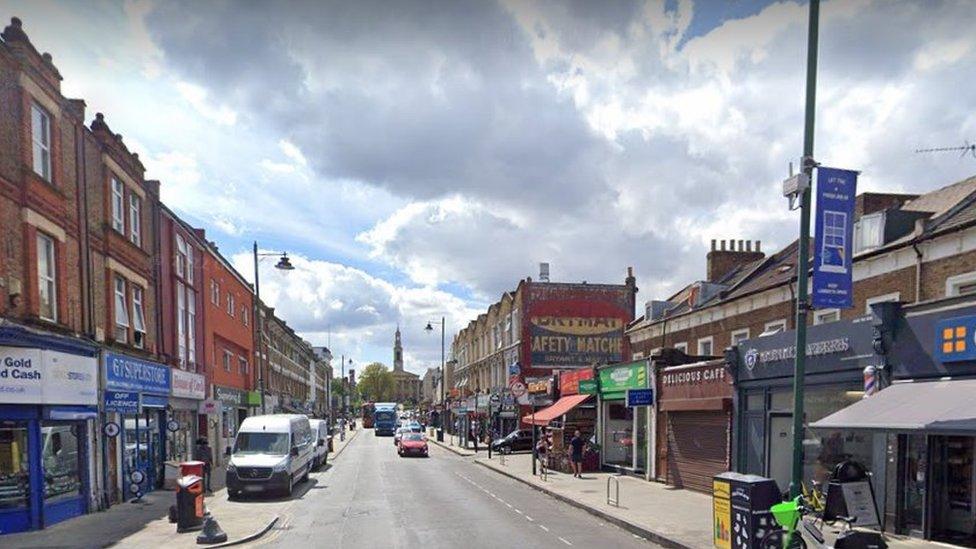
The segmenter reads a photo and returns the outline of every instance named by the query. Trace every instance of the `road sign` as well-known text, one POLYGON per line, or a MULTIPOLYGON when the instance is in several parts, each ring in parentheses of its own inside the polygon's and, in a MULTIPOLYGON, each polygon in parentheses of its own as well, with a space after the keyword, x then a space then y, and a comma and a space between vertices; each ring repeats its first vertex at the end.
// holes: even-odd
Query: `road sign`
POLYGON ((525 395, 527 391, 527 387, 523 382, 516 380, 511 383, 510 387, 513 397, 520 398, 525 395))
POLYGON ((500 402, 500 398, 499 394, 496 393, 491 395, 490 400, 492 404, 496 404, 500 402))
POLYGON ((628 407, 649 406, 653 405, 653 389, 648 388, 646 389, 628 389, 626 393, 626 404, 628 407))
POLYGON ((104 434, 109 437, 112 438, 116 437, 120 432, 120 427, 118 423, 113 422, 109 422, 104 425, 103 430, 104 434))
POLYGON ((170 432, 176 432, 180 429, 180 425, 178 421, 174 420, 169 420, 167 423, 167 430, 170 432))

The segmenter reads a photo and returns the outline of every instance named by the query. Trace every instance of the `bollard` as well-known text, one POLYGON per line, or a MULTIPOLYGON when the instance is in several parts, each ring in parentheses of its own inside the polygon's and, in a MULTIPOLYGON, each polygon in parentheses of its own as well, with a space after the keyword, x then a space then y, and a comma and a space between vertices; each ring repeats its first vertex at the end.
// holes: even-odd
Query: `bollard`
POLYGON ((607 499, 607 504, 619 507, 619 479, 614 476, 608 476, 607 481, 607 487, 606 491, 607 499), (614 493, 613 497, 611 497, 611 483, 614 488, 614 493))
POLYGON ((227 534, 222 530, 217 522, 208 511, 206 515, 204 526, 202 532, 197 536, 196 540, 197 544, 214 544, 226 542, 228 538, 227 534))

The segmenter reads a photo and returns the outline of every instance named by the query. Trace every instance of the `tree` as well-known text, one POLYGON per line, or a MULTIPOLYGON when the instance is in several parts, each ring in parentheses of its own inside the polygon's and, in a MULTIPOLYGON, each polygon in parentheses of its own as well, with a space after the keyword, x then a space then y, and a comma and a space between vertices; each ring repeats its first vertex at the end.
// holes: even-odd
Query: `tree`
POLYGON ((357 386, 358 392, 362 397, 364 401, 370 401, 378 402, 389 401, 393 399, 395 391, 395 382, 392 372, 382 363, 375 362, 368 365, 362 370, 357 386))
POLYGON ((342 379, 338 378, 333 378, 331 384, 332 394, 342 396, 344 396, 346 392, 346 386, 342 379))

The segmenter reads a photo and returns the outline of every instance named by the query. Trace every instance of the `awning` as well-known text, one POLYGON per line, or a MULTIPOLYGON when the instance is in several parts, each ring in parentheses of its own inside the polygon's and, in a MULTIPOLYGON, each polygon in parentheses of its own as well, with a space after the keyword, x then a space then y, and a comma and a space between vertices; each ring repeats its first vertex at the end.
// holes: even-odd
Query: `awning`
POLYGON ((563 397, 549 407, 536 411, 535 414, 530 414, 523 417, 523 422, 529 424, 533 424, 541 426, 546 426, 551 421, 562 416, 592 396, 587 394, 573 395, 563 397))
POLYGON ((811 427, 818 429, 854 429, 905 432, 921 432, 941 434, 976 434, 976 401, 973 397, 976 392, 976 379, 909 383, 898 383, 812 424, 811 427))

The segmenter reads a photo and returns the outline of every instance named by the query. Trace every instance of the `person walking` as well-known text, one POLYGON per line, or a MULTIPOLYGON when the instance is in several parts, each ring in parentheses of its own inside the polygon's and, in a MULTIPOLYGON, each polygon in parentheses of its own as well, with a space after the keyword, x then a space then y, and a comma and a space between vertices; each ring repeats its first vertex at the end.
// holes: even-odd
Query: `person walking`
POLYGON ((209 446, 206 438, 202 437, 197 439, 193 454, 194 460, 204 462, 204 485, 207 493, 212 493, 211 482, 211 473, 213 461, 213 454, 212 450, 209 446))
POLYGON ((574 435, 570 442, 571 450, 571 464, 574 474, 573 476, 577 478, 582 478, 582 468, 584 441, 581 436, 581 432, 577 429, 574 433, 574 435))
POLYGON ((544 469, 547 465, 547 455, 549 446, 547 440, 548 435, 544 434, 539 439, 535 448, 536 456, 540 463, 544 469))

